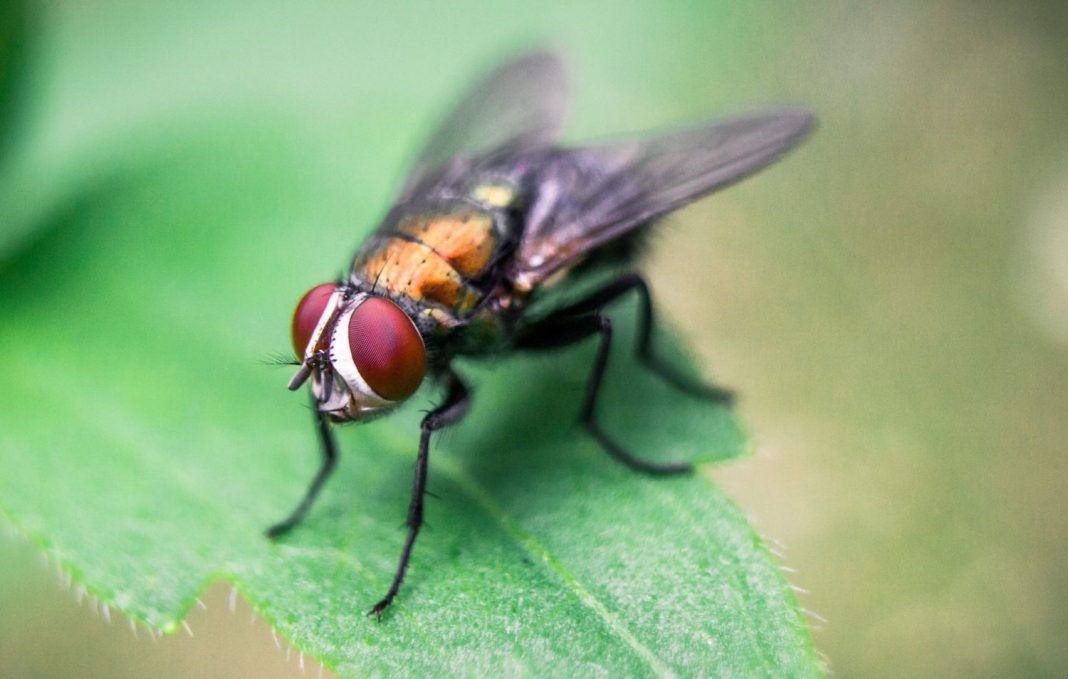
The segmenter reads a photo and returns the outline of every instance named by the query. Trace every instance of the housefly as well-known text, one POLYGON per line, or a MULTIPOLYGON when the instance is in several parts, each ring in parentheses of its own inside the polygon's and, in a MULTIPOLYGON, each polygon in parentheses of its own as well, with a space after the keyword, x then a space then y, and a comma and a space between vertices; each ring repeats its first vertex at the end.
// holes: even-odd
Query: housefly
POLYGON ((799 142, 814 124, 805 110, 770 110, 629 141, 574 147, 557 144, 567 100, 567 78, 561 59, 550 53, 531 53, 503 66, 473 87, 432 135, 381 224, 357 250, 347 278, 311 287, 296 306, 290 331, 299 369, 288 385, 292 391, 309 381, 322 455, 321 466, 299 505, 287 518, 266 531, 275 539, 299 524, 335 466, 337 451, 330 424, 370 420, 388 413, 414 394, 428 376, 444 390, 444 400, 423 418, 404 545, 390 588, 368 614, 378 617, 397 595, 423 520, 430 439, 433 432, 458 422, 469 408, 469 391, 452 366, 452 358, 551 349, 594 338, 600 346, 588 375, 579 421, 609 455, 640 472, 662 475, 690 472, 690 464, 650 462, 626 449, 597 423, 596 404, 612 338, 612 324, 603 309, 621 296, 632 294, 640 300, 637 359, 679 389, 714 401, 729 401, 728 391, 690 381, 658 360, 648 344, 654 318, 648 285, 638 273, 626 273, 578 300, 536 313, 533 306, 550 288, 579 280, 596 265, 626 263, 642 233, 661 216, 765 167, 799 142))

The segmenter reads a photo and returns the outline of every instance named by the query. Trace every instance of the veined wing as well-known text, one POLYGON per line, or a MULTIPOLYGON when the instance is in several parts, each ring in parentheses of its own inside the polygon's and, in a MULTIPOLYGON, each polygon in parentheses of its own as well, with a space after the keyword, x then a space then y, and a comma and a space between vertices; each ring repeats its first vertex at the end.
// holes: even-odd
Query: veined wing
POLYGON ((529 213, 527 224, 516 254, 511 277, 519 289, 531 289, 554 272, 576 262, 588 252, 698 198, 747 176, 770 164, 801 141, 814 125, 814 117, 805 110, 778 110, 758 113, 630 142, 562 150, 548 162, 529 213))
POLYGON ((523 56, 495 70, 469 90, 450 114, 436 129, 415 163, 399 197, 401 202, 426 194, 453 175, 465 171, 472 160, 486 161, 504 154, 512 157, 552 145, 557 138, 566 113, 569 89, 566 69, 560 57, 550 52, 535 52, 523 56))

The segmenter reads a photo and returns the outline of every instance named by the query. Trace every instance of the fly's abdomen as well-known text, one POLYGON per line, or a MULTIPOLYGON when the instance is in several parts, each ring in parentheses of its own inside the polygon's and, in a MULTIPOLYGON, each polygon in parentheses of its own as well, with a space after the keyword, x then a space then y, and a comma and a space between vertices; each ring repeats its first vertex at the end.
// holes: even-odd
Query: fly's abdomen
POLYGON ((492 214, 466 205, 446 211, 413 212, 403 215, 392 228, 382 230, 362 248, 353 265, 353 276, 383 294, 406 297, 417 304, 435 305, 460 317, 473 309, 483 293, 469 282, 484 272, 492 260, 499 242, 492 214))

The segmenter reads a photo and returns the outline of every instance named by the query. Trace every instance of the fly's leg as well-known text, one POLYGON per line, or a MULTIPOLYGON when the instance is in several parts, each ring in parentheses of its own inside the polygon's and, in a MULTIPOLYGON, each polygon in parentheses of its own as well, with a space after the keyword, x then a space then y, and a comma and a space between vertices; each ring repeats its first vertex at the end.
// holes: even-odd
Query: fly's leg
POLYGON ((429 445, 431 433, 459 421, 467 412, 470 402, 469 391, 456 375, 450 371, 448 375, 448 392, 444 402, 424 417, 421 426, 421 435, 411 496, 406 523, 408 531, 394 577, 386 594, 367 614, 380 619, 383 611, 394 599, 403 581, 410 558, 413 546, 423 523, 423 503, 426 490, 429 445))
POLYGON ((647 461, 631 454, 604 431, 596 420, 595 413, 597 399, 608 360, 612 336, 612 325, 609 317, 596 313, 590 313, 585 315, 558 317, 554 315, 529 329, 518 340, 517 347, 524 349, 549 349, 572 344, 592 335, 600 335, 598 351, 587 381, 585 396, 579 419, 586 429, 611 456, 635 470, 652 475, 670 475, 690 473, 694 469, 689 463, 663 463, 647 461))
MULTIPOLYGON (((265 533, 268 538, 273 539, 280 537, 292 529, 301 521, 316 499, 322 487, 336 466, 337 454, 336 444, 326 415, 316 410, 315 412, 322 456, 321 465, 300 503, 287 518, 267 529, 265 533)), ((313 398, 313 408, 315 403, 313 398)))
POLYGON ((643 277, 636 273, 627 273, 609 283, 586 298, 552 313, 549 318, 583 315, 596 312, 632 290, 638 293, 640 302, 637 334, 636 353, 642 364, 675 388, 690 395, 718 403, 730 404, 734 398, 732 392, 717 386, 703 383, 680 372, 653 352, 651 342, 655 320, 650 291, 643 277))

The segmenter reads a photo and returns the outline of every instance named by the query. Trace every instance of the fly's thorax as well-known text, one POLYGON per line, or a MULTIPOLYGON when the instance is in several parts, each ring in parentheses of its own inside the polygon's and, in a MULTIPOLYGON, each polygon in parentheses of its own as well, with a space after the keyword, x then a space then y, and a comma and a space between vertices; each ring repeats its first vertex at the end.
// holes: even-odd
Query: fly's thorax
POLYGON ((385 297, 361 292, 344 285, 324 284, 311 289, 299 302, 293 317, 293 334, 296 350, 302 355, 301 368, 290 385, 293 389, 309 377, 318 409, 337 419, 366 419, 391 409, 411 396, 420 386, 427 369, 426 350, 421 333, 412 318, 398 305, 385 297))
MULTIPOLYGON (((435 319, 445 326, 450 318, 463 318, 478 306, 487 292, 483 283, 502 246, 502 239, 497 211, 491 204, 481 205, 465 199, 412 207, 392 216, 357 253, 352 269, 352 281, 369 289, 394 298, 402 298, 421 309, 439 309, 435 319)), ((505 188, 487 186, 485 199, 505 200, 505 188)))

